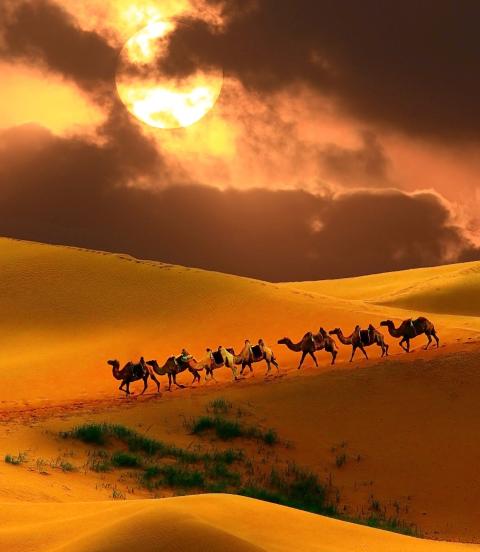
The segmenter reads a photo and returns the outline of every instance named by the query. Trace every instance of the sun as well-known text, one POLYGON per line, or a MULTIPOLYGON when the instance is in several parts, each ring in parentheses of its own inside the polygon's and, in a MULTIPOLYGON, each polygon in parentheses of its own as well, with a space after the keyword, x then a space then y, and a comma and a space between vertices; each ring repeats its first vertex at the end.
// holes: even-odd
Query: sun
POLYGON ((126 108, 141 121, 150 126, 162 129, 172 129, 190 126, 206 115, 214 106, 220 94, 223 83, 223 74, 221 70, 199 70, 185 78, 170 78, 159 73, 158 62, 165 53, 168 43, 168 36, 175 28, 174 23, 166 21, 156 21, 143 28, 128 40, 121 51, 116 76, 117 91, 126 108))

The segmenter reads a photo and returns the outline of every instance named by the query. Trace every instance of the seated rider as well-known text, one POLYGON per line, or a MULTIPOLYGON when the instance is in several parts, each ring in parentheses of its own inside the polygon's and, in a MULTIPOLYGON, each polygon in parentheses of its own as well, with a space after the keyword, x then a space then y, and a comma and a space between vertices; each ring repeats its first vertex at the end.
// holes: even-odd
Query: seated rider
POLYGON ((184 348, 183 348, 179 357, 179 359, 182 363, 186 364, 190 363, 188 362, 193 359, 193 355, 192 355, 184 348))

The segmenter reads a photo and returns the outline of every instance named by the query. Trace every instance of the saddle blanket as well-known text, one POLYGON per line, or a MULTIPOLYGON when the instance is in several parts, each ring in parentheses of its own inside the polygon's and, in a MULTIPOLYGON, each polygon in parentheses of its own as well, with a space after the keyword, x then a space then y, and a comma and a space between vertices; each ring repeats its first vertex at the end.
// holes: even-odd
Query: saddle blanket
POLYGON ((251 347, 252 354, 254 358, 254 359, 258 359, 262 357, 262 351, 260 346, 259 345, 255 345, 251 347))

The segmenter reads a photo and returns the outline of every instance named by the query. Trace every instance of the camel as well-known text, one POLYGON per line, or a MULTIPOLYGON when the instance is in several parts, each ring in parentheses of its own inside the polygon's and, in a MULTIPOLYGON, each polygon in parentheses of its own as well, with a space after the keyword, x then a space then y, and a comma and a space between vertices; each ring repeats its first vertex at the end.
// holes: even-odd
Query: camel
POLYGON ((248 365, 251 373, 253 373, 252 363, 259 362, 265 360, 267 364, 267 370, 265 375, 268 375, 271 370, 271 363, 276 367, 278 374, 279 370, 279 366, 273 353, 272 349, 267 346, 266 345, 263 339, 259 339, 258 344, 252 347, 252 346, 249 340, 245 340, 244 348, 242 350, 239 355, 235 355, 233 348, 227 350, 236 357, 236 364, 241 364, 242 366, 240 373, 241 376, 248 365))
POLYGON ((347 337, 345 336, 340 328, 336 328, 328 333, 334 336, 335 334, 343 345, 352 345, 352 352, 350 362, 352 362, 357 348, 359 348, 368 360, 368 356, 364 348, 371 345, 376 344, 381 348, 382 352, 381 357, 388 355, 388 351, 389 345, 385 343, 383 334, 374 328, 374 326, 370 324, 367 330, 361 330, 360 326, 357 325, 351 335, 347 337))
POLYGON ((333 338, 330 337, 322 327, 316 335, 308 331, 298 343, 293 343, 287 336, 278 341, 278 344, 283 344, 293 351, 302 353, 302 355, 298 369, 300 369, 307 354, 309 354, 314 360, 316 367, 318 367, 318 363, 315 356, 315 352, 323 349, 332 355, 331 365, 335 365, 335 360, 338 353, 336 344, 333 338))
POLYGON ((176 378, 178 374, 187 370, 193 375, 193 379, 192 384, 197 381, 200 382, 200 376, 199 372, 203 370, 203 367, 198 367, 198 363, 193 359, 187 362, 182 362, 179 358, 175 358, 175 356, 170 356, 162 367, 159 366, 156 360, 150 360, 145 363, 152 368, 154 372, 160 375, 168 375, 169 384, 168 391, 171 390, 172 381, 178 388, 184 388, 185 386, 177 383, 176 378))
POLYGON ((439 347, 439 340, 433 323, 423 316, 416 319, 407 319, 402 322, 398 328, 395 328, 394 322, 391 320, 385 320, 380 323, 381 326, 386 326, 391 336, 395 338, 401 337, 399 344, 407 353, 410 352, 410 340, 422 334, 427 336, 428 341, 424 349, 427 350, 432 342, 432 335, 435 340, 437 348, 439 347), (402 345, 406 342, 406 347, 402 345))
POLYGON ((157 392, 160 392, 160 384, 152 370, 145 362, 143 357, 141 357, 139 363, 135 364, 131 362, 127 362, 121 370, 119 360, 108 360, 107 362, 112 368, 112 373, 114 378, 121 381, 119 388, 119 390, 124 391, 128 397, 128 395, 132 394, 129 390, 130 383, 143 379, 144 387, 141 393, 142 395, 146 391, 148 384, 148 380, 149 376, 157 385, 157 392))
POLYGON ((205 381, 207 381, 209 376, 215 381, 217 381, 214 375, 214 370, 224 367, 230 368, 232 372, 233 380, 234 381, 238 380, 236 365, 241 364, 242 361, 240 357, 234 354, 231 349, 227 349, 223 346, 219 346, 216 352, 209 348, 206 348, 207 356, 198 363, 205 369, 205 381))

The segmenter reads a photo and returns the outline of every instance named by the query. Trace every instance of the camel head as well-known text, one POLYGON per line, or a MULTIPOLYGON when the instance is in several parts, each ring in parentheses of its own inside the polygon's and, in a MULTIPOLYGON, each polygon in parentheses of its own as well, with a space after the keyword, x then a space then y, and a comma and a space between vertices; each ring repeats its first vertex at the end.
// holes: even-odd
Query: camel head
POLYGON ((159 366, 156 360, 150 360, 145 362, 145 363, 153 368, 159 368, 159 366))
POLYGON ((290 341, 289 338, 285 337, 282 337, 284 338, 278 340, 277 343, 280 344, 286 344, 290 341))
POLYGON ((107 363, 108 364, 113 367, 119 367, 120 364, 118 360, 114 359, 116 360, 108 360, 107 363))
POLYGON ((386 327, 393 325, 393 321, 391 320, 380 321, 380 326, 388 326, 386 327))
POLYGON ((336 328, 332 330, 328 333, 331 335, 338 335, 340 332, 341 331, 340 328, 336 328))

